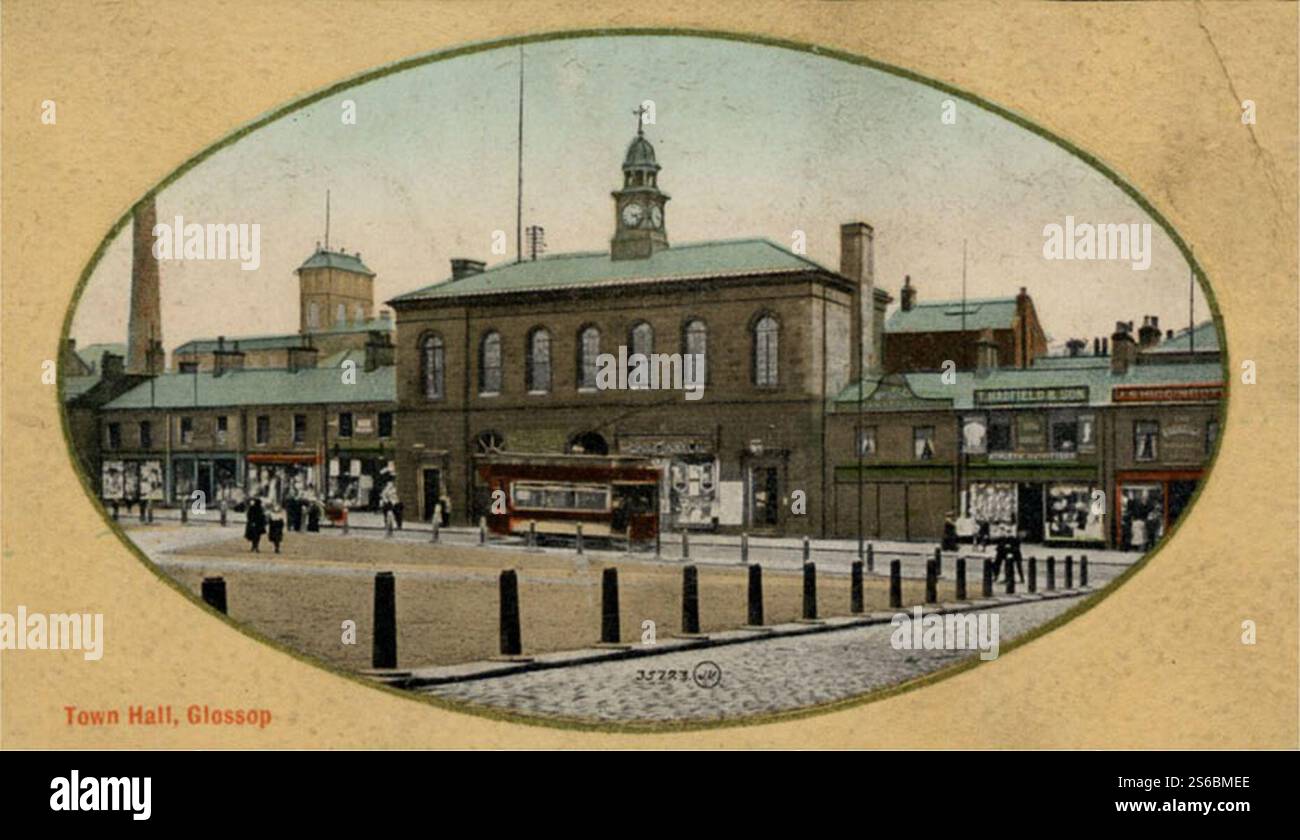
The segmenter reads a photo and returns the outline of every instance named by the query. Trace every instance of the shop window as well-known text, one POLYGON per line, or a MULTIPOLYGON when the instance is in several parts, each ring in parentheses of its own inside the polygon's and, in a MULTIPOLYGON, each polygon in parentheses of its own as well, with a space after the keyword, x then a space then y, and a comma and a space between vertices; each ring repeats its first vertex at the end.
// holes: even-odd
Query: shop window
POLYGON ((295 414, 293 417, 293 444, 301 444, 305 442, 306 436, 307 417, 303 414, 295 414))
POLYGON ((192 444, 194 436, 193 423, 193 418, 189 417, 182 417, 180 420, 180 439, 182 444, 192 444))
POLYGON ((551 349, 550 334, 545 328, 537 327, 530 331, 527 338, 526 357, 526 380, 527 390, 532 393, 545 393, 551 389, 551 349))
POLYGON ((342 438, 350 438, 353 433, 353 414, 350 412, 339 412, 338 436, 342 438))
POLYGON ((442 399, 444 393, 445 367, 445 353, 443 339, 439 335, 429 334, 422 339, 420 348, 421 370, 421 380, 425 399, 432 400, 442 399))
POLYGON ((1068 453, 1077 452, 1079 443, 1079 420, 1076 414, 1070 413, 1054 413, 1050 417, 1050 443, 1052 452, 1068 453))
POLYGON ((857 454, 861 456, 874 456, 877 452, 877 431, 876 427, 864 427, 859 430, 857 454))
POLYGON ((1206 455, 1211 455, 1217 443, 1219 432, 1219 422, 1216 420, 1209 420, 1206 425, 1205 452, 1206 455))
POLYGON ((482 338, 479 349, 479 390, 482 395, 495 395, 500 393, 502 382, 502 363, 500 334, 495 331, 489 331, 482 338))
POLYGON ((111 450, 121 449, 121 427, 119 423, 109 423, 107 426, 107 448, 111 450))
POLYGON ((764 315, 755 322, 753 327, 752 378, 753 384, 760 387, 775 387, 778 383, 779 361, 779 325, 775 318, 769 315, 764 315))
POLYGON ((380 412, 378 415, 378 434, 380 438, 391 438, 393 434, 393 412, 380 412))
POLYGON ((265 445, 269 443, 270 435, 270 417, 266 415, 260 415, 256 417, 255 426, 255 442, 259 445, 265 445))
POLYGON ((993 413, 989 418, 987 433, 987 448, 989 452, 1010 452, 1013 447, 1011 415, 1003 413, 993 413))
POLYGON ((926 461, 933 460, 935 452, 934 447, 934 426, 913 427, 914 455, 917 460, 926 461))
POLYGON ((597 360, 600 353, 600 330, 594 326, 588 326, 580 331, 578 345, 578 384, 580 389, 596 389, 597 360))
POLYGON ((153 443, 152 434, 152 425, 150 421, 146 420, 139 423, 140 447, 144 449, 152 448, 153 443))
POLYGON ((1139 421, 1134 424, 1134 459, 1140 462, 1157 460, 1158 454, 1159 422, 1155 421, 1139 421))

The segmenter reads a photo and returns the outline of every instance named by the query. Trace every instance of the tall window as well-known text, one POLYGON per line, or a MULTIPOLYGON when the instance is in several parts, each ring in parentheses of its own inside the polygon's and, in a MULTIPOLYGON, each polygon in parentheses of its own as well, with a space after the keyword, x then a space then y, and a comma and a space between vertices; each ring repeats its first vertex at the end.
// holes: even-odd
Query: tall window
POLYGON ((1155 421, 1139 421, 1134 424, 1134 442, 1135 452, 1134 457, 1136 461, 1156 461, 1158 456, 1159 423, 1155 421))
POLYGON ((359 324, 364 323, 365 319, 365 308, 359 304, 355 306, 354 317, 355 322, 359 324))
POLYGON ((779 324, 771 315, 764 315, 755 322, 753 329, 753 383, 758 386, 776 386, 778 381, 779 345, 779 324))
POLYGON ((526 378, 527 390, 535 393, 549 391, 551 386, 551 356, 549 332, 545 328, 537 327, 528 333, 527 344, 527 363, 526 378))
POLYGON ((295 414, 293 417, 293 444, 301 444, 305 442, 306 432, 307 418, 305 414, 295 414))
POLYGON ((318 328, 320 325, 320 308, 317 302, 313 301, 309 303, 307 313, 307 324, 309 328, 318 328))
POLYGON ((502 383, 502 363, 500 334, 494 331, 490 331, 483 336, 480 344, 479 359, 479 389, 481 394, 496 394, 500 392, 502 383))
POLYGON ((353 431, 353 414, 350 412, 340 412, 338 416, 338 436, 341 438, 351 438, 353 431))
POLYGON ((444 394, 445 358, 443 339, 437 334, 429 334, 423 338, 420 348, 421 368, 421 378, 425 398, 431 400, 441 399, 444 394))
POLYGON ((262 445, 269 443, 270 433, 270 417, 266 415, 260 415, 256 417, 255 432, 256 436, 255 440, 257 444, 262 445))
POLYGON ((216 439, 219 444, 226 444, 228 428, 228 416, 221 415, 216 417, 216 439))
POLYGON ((378 434, 380 438, 391 438, 393 433, 393 420, 394 416, 392 412, 380 412, 378 415, 378 434))
POLYGON ((858 454, 862 456, 874 456, 877 452, 877 446, 876 427, 863 427, 859 429, 858 442, 858 454))
POLYGON ((594 326, 588 326, 579 333, 578 372, 578 381, 580 389, 596 389, 597 358, 600 353, 600 330, 594 326))
MULTIPOLYGON (((704 383, 707 379, 707 327, 703 321, 698 319, 685 322, 683 333, 683 353, 687 356, 697 356, 699 361, 697 368, 695 360, 691 362, 695 383, 704 383)), ((687 361, 683 358, 683 368, 686 369, 687 361)))
POLYGON ((1050 416, 1050 443, 1053 452, 1069 453, 1078 451, 1079 435, 1079 421, 1077 415, 1071 412, 1053 412, 1050 416))
POLYGON ((934 427, 927 426, 925 427, 914 427, 913 431, 914 443, 914 455, 916 460, 927 461, 934 459, 934 427))
POLYGON ((107 448, 111 450, 121 449, 121 427, 119 423, 109 423, 107 426, 107 448))
POLYGON ((193 443, 194 432, 193 431, 193 419, 190 417, 182 417, 180 420, 180 438, 182 444, 189 444, 193 443))
POLYGON ((152 425, 150 421, 145 420, 140 422, 139 426, 140 442, 141 449, 148 449, 152 447, 152 425))
POLYGON ((638 354, 649 356, 653 351, 653 329, 649 323, 643 321, 634 325, 629 334, 629 355, 638 354))
POLYGON ((336 326, 345 326, 347 321, 346 309, 345 304, 341 303, 337 305, 335 323, 336 326))

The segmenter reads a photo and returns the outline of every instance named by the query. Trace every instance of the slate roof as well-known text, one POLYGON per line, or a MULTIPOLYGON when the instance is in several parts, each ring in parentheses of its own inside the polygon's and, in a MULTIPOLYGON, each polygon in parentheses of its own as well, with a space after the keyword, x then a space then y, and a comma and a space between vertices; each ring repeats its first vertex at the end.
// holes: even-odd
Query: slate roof
POLYGON ((351 254, 341 251, 334 251, 321 249, 312 254, 296 271, 317 268, 334 268, 367 275, 372 277, 376 274, 362 262, 359 254, 351 254))
POLYGON ((1219 351, 1218 335, 1213 321, 1204 321, 1190 330, 1186 328, 1176 333, 1173 338, 1163 341, 1155 347, 1141 352, 1145 354, 1178 353, 1188 353, 1191 349, 1191 337, 1194 333, 1194 345, 1196 353, 1214 353, 1219 351))
POLYGON ((503 263, 477 274, 454 281, 449 279, 394 297, 390 303, 519 292, 601 287, 680 280, 693 280, 804 272, 817 272, 840 277, 837 273, 768 240, 759 238, 695 243, 674 246, 642 259, 612 260, 609 250, 551 255, 528 261, 503 263))
MULTIPOLYGON (((934 401, 932 408, 963 410, 975 409, 975 392, 979 390, 1088 387, 1088 401, 1069 404, 1102 407, 1112 405, 1112 387, 1143 385, 1149 386, 1223 383, 1223 368, 1217 363, 1152 364, 1131 365, 1125 375, 1111 375, 1108 358, 1098 359, 1105 364, 1082 367, 1043 367, 998 369, 981 378, 968 371, 955 373, 956 381, 951 384, 943 383, 943 373, 910 373, 864 380, 864 401, 870 406, 873 395, 882 384, 891 391, 898 391, 897 381, 902 377, 914 398, 934 401)), ((858 400, 858 387, 850 384, 833 400, 840 411, 853 410, 858 400)), ((923 404, 905 405, 902 400, 884 400, 885 404, 896 401, 901 409, 924 408, 923 404)), ((1033 403, 1016 405, 1029 408, 1033 403)))
MULTIPOLYGON (((296 333, 250 336, 226 336, 224 340, 228 349, 233 349, 236 342, 240 351, 279 349, 303 346, 307 335, 330 335, 376 331, 389 332, 394 327, 393 320, 378 318, 359 323, 353 323, 324 330, 315 330, 308 334, 296 333)), ((190 340, 174 349, 173 353, 210 353, 218 348, 218 338, 201 338, 190 340)))
MULTIPOLYGON (((896 309, 887 320, 885 326, 886 333, 914 333, 960 331, 963 325, 961 300, 914 303, 911 310, 896 309)), ((965 302, 965 330, 1000 329, 1011 329, 1016 313, 1016 297, 1005 298, 970 299, 965 302)))
POLYGON ((211 372, 166 374, 156 377, 153 383, 144 382, 106 404, 104 409, 179 408, 216 408, 233 406, 396 402, 396 374, 393 366, 382 367, 370 372, 358 365, 354 384, 345 384, 339 368, 321 367, 293 372, 282 369, 258 369, 228 372, 216 377, 211 372))

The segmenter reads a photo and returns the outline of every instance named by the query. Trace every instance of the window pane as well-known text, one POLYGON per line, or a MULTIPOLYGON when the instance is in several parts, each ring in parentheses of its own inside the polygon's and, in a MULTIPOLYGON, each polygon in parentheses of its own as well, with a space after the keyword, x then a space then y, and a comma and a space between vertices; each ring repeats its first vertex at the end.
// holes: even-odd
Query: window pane
POLYGON ((765 316, 756 323, 754 331, 754 384, 761 386, 773 386, 777 384, 779 346, 778 341, 779 328, 775 320, 769 316, 765 316))
POLYGON ((421 359, 423 387, 426 398, 431 399, 438 399, 443 396, 444 378, 444 353, 443 340, 438 336, 430 335, 423 342, 421 359))
POLYGON ((683 360, 683 370, 692 372, 692 376, 688 384, 699 384, 707 381, 707 327, 702 321, 692 320, 685 326, 684 351, 686 355, 698 357, 698 364, 694 361, 683 360))
POLYGON ((653 329, 647 322, 641 322, 632 329, 630 340, 630 354, 641 354, 648 355, 653 352, 653 329))
POLYGON ((580 336, 579 387, 584 388, 596 388, 597 358, 600 352, 600 331, 594 327, 588 327, 582 331, 580 336))
POLYGON ((481 346, 480 371, 480 390, 485 393, 499 393, 501 389, 501 362, 500 335, 494 331, 486 335, 481 346))
POLYGON ((530 334, 529 349, 528 390, 533 391, 548 391, 551 383, 550 364, 550 341, 549 332, 544 329, 537 329, 530 334))

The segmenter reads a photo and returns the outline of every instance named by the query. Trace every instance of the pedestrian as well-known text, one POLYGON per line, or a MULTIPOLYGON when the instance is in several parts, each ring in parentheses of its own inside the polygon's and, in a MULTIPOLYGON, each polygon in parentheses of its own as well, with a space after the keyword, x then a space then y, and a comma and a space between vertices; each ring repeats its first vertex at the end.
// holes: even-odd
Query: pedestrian
POLYGON ((401 510, 401 503, 397 491, 395 481, 390 479, 385 485, 381 493, 381 505, 384 516, 385 526, 391 521, 396 528, 400 530, 402 525, 401 510))
POLYGON ((273 544, 275 553, 279 554, 282 541, 284 536, 286 520, 285 512, 279 504, 274 504, 267 518, 268 526, 268 537, 273 544))
POLYGON ((1018 573, 1019 581, 1025 582, 1025 574, 1022 554, 1021 549, 1022 532, 1012 539, 1008 551, 1008 580, 1014 574, 1018 573))
POLYGON ((1159 539, 1162 522, 1162 512, 1154 503, 1146 517, 1145 550, 1149 551, 1154 548, 1159 539))
POLYGON ((307 532, 319 532, 320 528, 321 506, 316 496, 313 486, 309 485, 306 496, 302 503, 306 506, 307 516, 307 532))
POLYGON ((941 547, 943 551, 956 551, 959 549, 957 528, 953 512, 949 511, 945 516, 943 527, 943 534, 941 547))
POLYGON ((302 528, 302 509, 300 499, 296 486, 291 491, 285 503, 288 530, 296 532, 300 532, 302 528))
POLYGON ((439 496, 439 502, 441 509, 442 520, 440 524, 445 527, 450 525, 451 507, 451 501, 449 497, 445 495, 439 496))
POLYGON ((250 551, 260 553, 260 540, 266 530, 266 517, 260 498, 254 498, 250 504, 246 516, 245 538, 250 542, 250 551))

